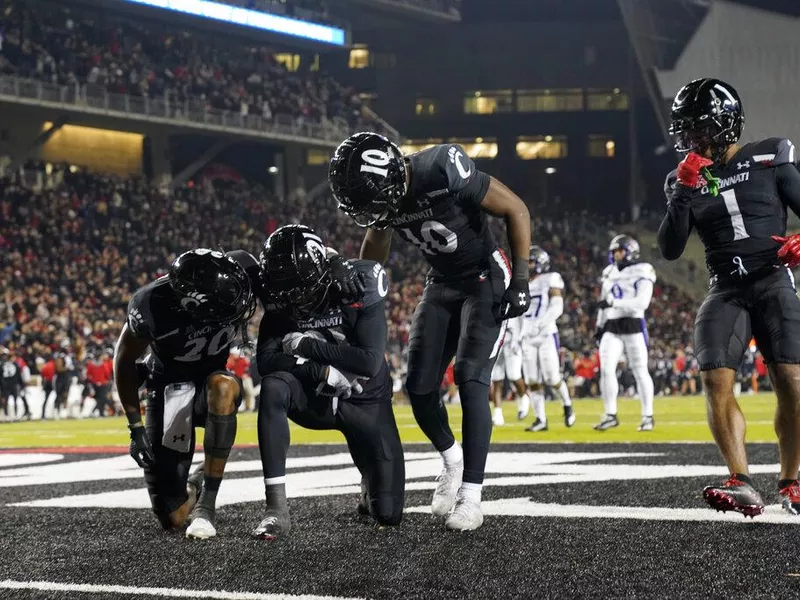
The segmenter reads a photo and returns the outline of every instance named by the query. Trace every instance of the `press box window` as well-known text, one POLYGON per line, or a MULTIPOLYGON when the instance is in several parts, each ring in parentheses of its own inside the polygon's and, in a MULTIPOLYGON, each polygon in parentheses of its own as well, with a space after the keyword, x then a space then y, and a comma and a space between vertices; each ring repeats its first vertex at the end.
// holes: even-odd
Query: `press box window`
POLYGON ((567 140, 566 136, 525 136, 517 138, 516 149, 517 156, 523 160, 546 159, 558 159, 567 157, 567 140))
POLYGON ((462 146, 469 157, 475 159, 493 159, 497 156, 498 150, 498 144, 494 138, 485 138, 479 137, 477 138, 449 138, 447 143, 456 143, 462 146))
POLYGON ((329 151, 312 148, 307 150, 307 165, 312 166, 316 166, 325 165, 329 163, 330 159, 330 155, 329 151))
POLYGON ((629 107, 629 99, 627 93, 617 88, 611 89, 591 89, 587 90, 587 108, 590 110, 627 110, 629 107))
POLYGON ((361 45, 355 45, 350 51, 348 66, 351 69, 363 69, 369 67, 370 59, 370 55, 367 46, 361 45))
POLYGON ((416 116, 432 116, 436 114, 436 103, 434 99, 428 98, 420 98, 416 100, 415 111, 416 116))
POLYGON ((464 113, 469 114, 489 114, 505 112, 514 112, 513 92, 510 90, 501 90, 499 91, 476 91, 467 93, 464 98, 464 113))
POLYGON ((518 112, 546 112, 569 111, 582 111, 584 106, 583 97, 583 91, 580 89, 542 89, 540 90, 522 90, 517 92, 517 99, 516 103, 518 112))
POLYGON ((610 136, 604 135, 590 135, 588 142, 588 155, 591 157, 610 158, 614 158, 616 153, 615 141, 610 136))

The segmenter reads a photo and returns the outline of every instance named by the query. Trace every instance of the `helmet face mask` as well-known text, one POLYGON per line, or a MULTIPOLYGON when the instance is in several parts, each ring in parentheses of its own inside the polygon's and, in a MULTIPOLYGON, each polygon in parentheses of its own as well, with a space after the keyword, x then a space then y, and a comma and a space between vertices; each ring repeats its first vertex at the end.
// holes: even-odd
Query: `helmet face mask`
POLYGON ((400 210, 400 204, 408 190, 405 160, 399 148, 392 142, 383 136, 373 133, 363 132, 352 135, 337 148, 330 162, 328 178, 331 192, 340 209, 351 217, 359 226, 380 229, 388 228, 400 210))
POLYGON ((332 283, 331 269, 327 260, 325 248, 319 236, 310 228, 299 225, 288 225, 278 229, 264 242, 260 256, 265 294, 268 301, 290 314, 294 319, 301 320, 309 318, 324 311, 327 306, 328 293, 332 283))
POLYGON ((539 246, 534 245, 530 247, 529 264, 530 271, 538 275, 546 272, 550 270, 550 258, 548 253, 539 246))
POLYGON ((609 264, 615 264, 619 267, 626 265, 639 260, 640 256, 640 247, 638 242, 630 236, 622 234, 614 237, 609 246, 609 264), (616 259, 615 254, 617 250, 623 250, 623 257, 619 260, 616 259))
POLYGON ((199 248, 184 253, 175 259, 170 267, 168 277, 170 285, 175 293, 179 308, 199 322, 223 325, 234 325, 249 319, 255 311, 256 300, 251 288, 250 281, 243 267, 232 258, 218 251, 205 248, 199 248))
POLYGON ((744 123, 744 113, 739 95, 731 85, 715 79, 699 79, 691 82, 679 90, 673 102, 669 132, 675 142, 676 151, 683 154, 694 152, 718 162, 723 158, 728 149, 740 139, 744 123))

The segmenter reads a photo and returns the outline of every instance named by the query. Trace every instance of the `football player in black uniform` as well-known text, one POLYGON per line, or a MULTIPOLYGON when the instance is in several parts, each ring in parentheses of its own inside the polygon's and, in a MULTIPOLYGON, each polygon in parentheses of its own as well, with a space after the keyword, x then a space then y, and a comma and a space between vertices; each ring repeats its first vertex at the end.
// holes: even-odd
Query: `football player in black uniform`
POLYGON ((329 167, 329 184, 340 209, 368 230, 361 249, 361 258, 387 263, 393 231, 421 249, 431 268, 421 302, 414 313, 409 343, 407 389, 417 423, 443 456, 444 466, 430 506, 435 516, 449 515, 445 525, 452 530, 472 530, 483 524, 480 497, 492 427, 491 414, 487 400, 492 369, 503 337, 504 320, 522 315, 530 303, 528 287, 528 254, 530 246, 530 215, 524 202, 499 181, 480 171, 459 145, 439 145, 407 157, 387 138, 373 133, 357 133, 346 140, 337 148, 329 167), (444 371, 455 355, 454 377, 459 389, 463 413, 463 451, 456 442, 438 392, 444 371), (506 220, 512 255, 511 267, 495 241, 488 226, 487 213, 506 220))
POLYGON ((127 319, 115 348, 114 375, 120 399, 129 422, 132 456, 145 471, 145 478, 154 512, 165 529, 181 527, 188 518, 187 538, 205 539, 215 537, 214 515, 216 498, 237 429, 237 410, 242 398, 241 381, 226 369, 230 346, 255 309, 256 300, 246 268, 257 265, 255 259, 244 251, 226 254, 202 247, 182 254, 172 264, 167 275, 139 289, 130 300, 127 319), (205 428, 204 447, 205 461, 202 469, 189 476, 197 426, 205 428), (141 421, 138 390, 143 383, 147 387, 146 426, 141 421), (149 347, 150 351, 143 364, 136 364, 149 347))
POLYGON ((785 235, 788 208, 800 215, 800 174, 795 165, 795 148, 788 139, 776 138, 738 145, 745 119, 741 101, 734 87, 715 79, 697 79, 684 86, 674 98, 670 131, 676 140, 676 149, 687 156, 667 178, 665 188, 669 208, 657 235, 663 257, 673 261, 682 254, 691 231, 695 227, 705 247, 707 265, 711 275, 710 290, 696 317, 694 346, 707 398, 707 412, 710 429, 732 475, 723 485, 705 487, 704 499, 717 510, 734 510, 753 517, 764 512, 764 502, 749 479, 745 445, 745 421, 734 395, 735 376, 752 335, 766 360, 778 401, 775 424, 780 450, 781 469, 779 486, 784 508, 794 515, 800 511, 800 487, 797 480, 800 463, 800 315, 800 305, 791 273, 781 264, 777 255, 780 245, 773 237, 785 235))
MULTIPOLYGON (((362 275, 366 290, 360 302, 352 303, 332 286, 330 254, 317 234, 306 226, 288 225, 277 230, 265 241, 260 258, 264 281, 265 313, 260 326, 257 355, 259 373, 262 377, 258 414, 259 445, 265 481, 267 513, 252 535, 261 539, 274 539, 288 532, 291 525, 285 487, 286 459, 290 438, 288 419, 308 429, 336 429, 343 433, 354 461, 362 476, 362 498, 358 512, 372 515, 379 525, 398 525, 402 517, 405 479, 403 450, 392 410, 392 382, 384 355, 387 341, 385 301, 389 286, 386 273, 380 264, 366 260, 348 261, 362 275)), ((337 254, 333 260, 342 261, 337 254)))

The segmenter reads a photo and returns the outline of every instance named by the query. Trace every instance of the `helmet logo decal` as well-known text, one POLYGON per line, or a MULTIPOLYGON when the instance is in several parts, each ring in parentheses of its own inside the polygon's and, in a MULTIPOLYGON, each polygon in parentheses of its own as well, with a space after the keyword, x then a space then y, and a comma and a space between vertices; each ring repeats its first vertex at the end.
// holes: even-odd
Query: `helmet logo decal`
POLYGON ((385 168, 389 165, 391 159, 390 153, 379 149, 368 149, 361 153, 361 159, 367 164, 362 164, 360 168, 360 172, 368 172, 377 174, 387 178, 389 169, 385 168))
POLYGON ((185 297, 181 299, 181 306, 186 309, 199 306, 207 301, 207 295, 199 292, 189 292, 185 297))
POLYGON ((325 248, 322 242, 321 238, 311 233, 307 233, 303 232, 303 237, 305 240, 305 246, 309 256, 313 259, 316 264, 319 264, 322 257, 325 257, 326 253, 325 248))

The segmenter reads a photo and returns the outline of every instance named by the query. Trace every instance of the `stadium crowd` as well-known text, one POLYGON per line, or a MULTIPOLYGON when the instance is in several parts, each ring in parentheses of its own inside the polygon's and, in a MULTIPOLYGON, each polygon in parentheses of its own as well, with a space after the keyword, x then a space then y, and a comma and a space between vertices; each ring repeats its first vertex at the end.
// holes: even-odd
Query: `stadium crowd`
MULTIPOLYGON (((245 249, 256 255, 264 238, 283 223, 305 223, 316 229, 328 243, 347 256, 357 256, 363 232, 337 210, 328 197, 311 202, 302 190, 294 190, 289 201, 281 201, 261 186, 241 182, 204 180, 166 196, 142 178, 124 178, 55 166, 48 175, 42 165, 34 165, 0 182, 0 344, 13 346, 34 371, 60 349, 70 348, 78 362, 90 354, 101 354, 112 346, 124 321, 127 300, 136 288, 164 273, 169 261, 187 248, 203 246, 245 249), (45 181, 41 190, 32 181, 45 181)), ((533 214, 534 240, 551 253, 553 268, 561 272, 566 282, 566 310, 559 322, 567 374, 587 373, 587 360, 596 362, 593 307, 599 294, 599 275, 607 260, 607 247, 587 242, 584 225, 594 221, 590 215, 568 215, 556 220, 533 214)), ((402 378, 411 316, 422 290, 427 267, 418 250, 396 239, 389 261, 389 271, 392 282, 388 312, 390 339, 388 354, 398 380, 402 378)), ((689 355, 680 364, 691 375, 691 336, 694 302, 672 286, 658 282, 648 316, 654 373, 658 374, 658 360, 674 369, 677 357, 689 355)), ((684 378, 667 377, 666 387, 680 391, 684 378)), ((499 240, 503 241, 502 224, 495 222, 499 240)))
POLYGON ((297 123, 343 123, 350 128, 380 126, 362 108, 361 98, 353 89, 343 86, 324 72, 312 70, 310 61, 305 61, 294 73, 277 61, 274 49, 190 33, 159 22, 135 21, 104 13, 89 14, 46 1, 2 0, 3 12, 0 18, 0 74, 38 80, 71 88, 87 85, 89 91, 100 90, 148 99, 180 116, 182 112, 200 113, 214 109, 242 115, 255 115, 267 120, 292 118, 297 123))

